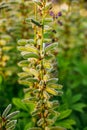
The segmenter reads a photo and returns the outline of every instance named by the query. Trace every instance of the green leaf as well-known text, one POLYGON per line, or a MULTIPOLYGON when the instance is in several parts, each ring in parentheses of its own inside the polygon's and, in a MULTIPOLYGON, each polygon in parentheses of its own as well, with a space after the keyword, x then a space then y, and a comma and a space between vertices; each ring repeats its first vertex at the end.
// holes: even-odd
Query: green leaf
POLYGON ((86 104, 82 103, 76 103, 78 104, 74 104, 72 107, 72 109, 80 112, 83 112, 83 108, 86 107, 86 104))
POLYGON ((60 122, 56 122, 56 125, 59 125, 68 129, 72 129, 72 125, 75 125, 76 123, 74 120, 70 119, 65 119, 67 120, 63 120, 60 122))
POLYGON ((78 94, 72 97, 72 103, 76 103, 77 102, 81 99, 82 95, 83 94, 78 94))
POLYGON ((22 99, 17 98, 13 98, 12 100, 15 106, 19 108, 20 109, 27 111, 28 111, 28 107, 27 109, 26 104, 25 104, 20 100, 22 99))
POLYGON ((62 119, 66 118, 71 115, 72 111, 73 110, 68 109, 60 112, 61 113, 58 119, 58 120, 62 120, 62 119))

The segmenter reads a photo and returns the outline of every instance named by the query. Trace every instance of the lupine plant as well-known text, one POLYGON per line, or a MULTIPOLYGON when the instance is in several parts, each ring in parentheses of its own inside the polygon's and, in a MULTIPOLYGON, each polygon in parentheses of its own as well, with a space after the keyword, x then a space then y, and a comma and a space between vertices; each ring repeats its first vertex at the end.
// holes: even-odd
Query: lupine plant
POLYGON ((20 111, 16 111, 9 114, 10 110, 11 110, 12 106, 10 103, 3 112, 1 116, 0 117, 0 130, 14 130, 17 122, 17 120, 13 119, 15 115, 16 116, 19 112, 20 111))
POLYGON ((54 73, 57 70, 54 70, 55 63, 56 61, 55 59, 56 51, 58 47, 58 43, 57 41, 53 41, 53 43, 51 38, 50 40, 50 32, 55 31, 51 26, 54 21, 56 25, 57 23, 58 25, 58 16, 62 15, 61 14, 60 12, 56 12, 53 10, 52 9, 52 3, 45 0, 34 0, 30 2, 32 3, 33 1, 34 9, 34 16, 31 17, 26 20, 29 24, 32 24, 32 28, 34 31, 34 37, 33 39, 31 38, 27 40, 23 39, 19 40, 18 43, 18 50, 21 51, 21 54, 24 59, 17 64, 21 67, 22 67, 23 72, 22 72, 18 74, 19 78, 19 83, 22 84, 26 85, 27 88, 25 90, 28 94, 28 98, 25 98, 24 101, 26 101, 33 102, 35 106, 34 109, 33 113, 32 111, 32 116, 35 117, 34 125, 35 126, 29 130, 64 130, 66 129, 59 126, 52 126, 60 114, 60 113, 56 111, 56 108, 59 107, 59 101, 57 100, 53 100, 53 97, 56 96, 60 96, 62 93, 61 88, 62 90, 62 85, 58 84, 58 79, 54 73), (52 16, 51 18, 49 15, 49 14, 52 16))

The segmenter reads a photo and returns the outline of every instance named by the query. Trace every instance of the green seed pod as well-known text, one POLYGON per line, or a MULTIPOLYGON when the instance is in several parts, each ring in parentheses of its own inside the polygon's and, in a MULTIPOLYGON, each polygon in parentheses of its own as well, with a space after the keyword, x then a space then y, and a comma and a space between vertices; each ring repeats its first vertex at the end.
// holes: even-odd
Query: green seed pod
POLYGON ((30 130, 43 130, 41 128, 35 127, 34 128, 30 128, 30 130))
POLYGON ((7 115, 5 119, 8 120, 9 120, 19 113, 19 111, 14 111, 16 112, 13 112, 8 115, 7 115))
POLYGON ((3 116, 5 118, 9 112, 11 110, 12 106, 13 105, 9 104, 2 114, 2 118, 3 116))
POLYGON ((38 55, 35 53, 28 52, 30 53, 26 52, 22 52, 21 55, 22 55, 24 59, 33 58, 39 59, 39 55, 38 55))
POLYGON ((53 127, 48 130, 66 130, 66 129, 61 127, 55 126, 57 127, 53 127))
POLYGON ((38 126, 41 126, 44 122, 44 118, 41 118, 37 123, 38 126))
POLYGON ((18 40, 18 45, 24 45, 28 42, 27 41, 26 39, 20 39, 22 40, 18 40))
POLYGON ((17 122, 17 120, 13 120, 9 122, 6 124, 6 127, 7 129, 11 127, 11 126, 15 126, 17 122))

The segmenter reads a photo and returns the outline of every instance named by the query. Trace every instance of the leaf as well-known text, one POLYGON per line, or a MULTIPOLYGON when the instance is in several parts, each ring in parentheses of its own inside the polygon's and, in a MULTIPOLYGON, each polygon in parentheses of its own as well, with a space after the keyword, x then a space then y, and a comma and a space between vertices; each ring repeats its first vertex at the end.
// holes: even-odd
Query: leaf
POLYGON ((30 53, 22 52, 21 55, 22 55, 24 59, 33 58, 39 59, 39 55, 38 55, 35 53, 30 53))
POLYGON ((62 120, 62 119, 66 118, 71 115, 72 111, 73 110, 68 109, 60 112, 61 113, 58 119, 58 120, 62 120))
POLYGON ((17 98, 13 98, 12 100, 15 106, 19 108, 20 109, 27 111, 28 111, 28 109, 25 104, 20 100, 22 99, 17 98))
POLYGON ((68 119, 64 120, 60 121, 62 122, 57 122, 54 124, 59 125, 68 129, 72 129, 72 125, 75 125, 77 123, 73 120, 71 119, 68 119))
POLYGON ((82 95, 83 94, 78 94, 72 97, 72 103, 75 103, 81 99, 82 95))
POLYGON ((86 107, 86 104, 82 103, 76 103, 78 104, 74 104, 72 107, 72 109, 80 112, 83 112, 83 108, 86 107))
POLYGON ((46 52, 53 50, 54 48, 58 48, 58 43, 52 43, 52 44, 47 46, 45 49, 46 52))

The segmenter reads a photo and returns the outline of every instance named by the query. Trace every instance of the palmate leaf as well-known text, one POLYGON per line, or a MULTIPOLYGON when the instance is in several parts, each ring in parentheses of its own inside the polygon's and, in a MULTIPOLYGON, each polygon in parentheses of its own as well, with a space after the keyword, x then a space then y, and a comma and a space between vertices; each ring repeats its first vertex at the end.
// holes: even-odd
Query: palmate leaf
POLYGON ((72 103, 76 103, 77 102, 81 99, 82 95, 83 94, 78 94, 72 97, 72 103))
POLYGON ((62 111, 64 110, 62 110, 60 115, 57 120, 61 120, 66 118, 70 116, 72 112, 72 110, 71 109, 67 109, 67 110, 62 111))
POLYGON ((28 111, 28 109, 25 103, 22 102, 21 99, 17 98, 13 98, 12 100, 15 106, 19 108, 20 109, 27 111, 28 111))
POLYGON ((86 107, 86 104, 82 103, 75 103, 77 104, 73 104, 72 109, 80 112, 83 112, 83 108, 86 107))
POLYGON ((72 129, 72 125, 75 125, 77 123, 72 119, 66 119, 59 122, 56 122, 55 125, 59 125, 68 129, 72 129))

